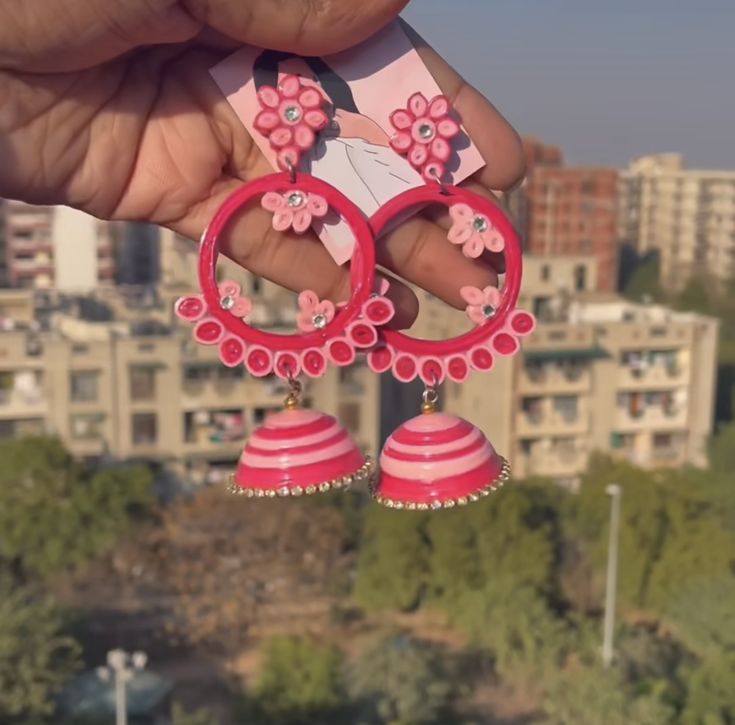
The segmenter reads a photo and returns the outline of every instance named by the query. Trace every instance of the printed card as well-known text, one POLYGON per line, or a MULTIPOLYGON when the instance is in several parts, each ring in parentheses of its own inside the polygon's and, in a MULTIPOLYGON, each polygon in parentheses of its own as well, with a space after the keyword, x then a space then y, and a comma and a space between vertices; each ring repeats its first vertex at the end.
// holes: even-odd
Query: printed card
MULTIPOLYGON (((265 156, 276 170, 276 155, 266 138, 253 127, 253 121, 261 109, 256 95, 257 89, 265 85, 276 86, 284 74, 300 75, 303 84, 317 86, 330 101, 331 125, 319 135, 317 143, 303 163, 303 169, 336 187, 369 216, 401 192, 425 183, 418 172, 388 145, 394 130, 389 121, 390 114, 396 109, 405 108, 410 95, 420 91, 429 100, 442 92, 399 23, 395 22, 375 36, 354 49, 323 58, 303 57, 281 52, 246 47, 236 52, 211 70, 212 76, 265 156)), ((319 236, 337 263, 342 264, 351 259, 355 241, 348 225, 335 216, 334 221, 324 223, 319 236)), ((453 184, 459 183, 483 167, 484 162, 477 148, 466 135, 460 137, 448 169, 453 184)))

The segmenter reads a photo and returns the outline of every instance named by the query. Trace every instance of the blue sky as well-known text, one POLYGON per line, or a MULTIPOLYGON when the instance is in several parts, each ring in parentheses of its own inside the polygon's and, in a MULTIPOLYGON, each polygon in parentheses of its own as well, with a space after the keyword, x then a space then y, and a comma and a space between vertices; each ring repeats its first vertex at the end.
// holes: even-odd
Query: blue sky
POLYGON ((547 142, 564 146, 570 164, 625 166, 631 158, 645 153, 683 151, 688 167, 735 168, 735 0, 528 0, 414 0, 403 16, 476 86, 488 96, 521 132, 535 134, 547 142))

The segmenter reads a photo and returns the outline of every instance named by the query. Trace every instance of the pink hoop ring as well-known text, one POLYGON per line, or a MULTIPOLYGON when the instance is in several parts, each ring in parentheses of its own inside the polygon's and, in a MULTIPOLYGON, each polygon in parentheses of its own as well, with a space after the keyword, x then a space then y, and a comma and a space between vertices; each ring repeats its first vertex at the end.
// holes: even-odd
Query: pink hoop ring
POLYGON ((395 377, 403 382, 408 382, 419 375, 426 384, 439 384, 448 376, 459 383, 466 379, 471 368, 482 371, 488 371, 493 366, 493 352, 502 355, 512 355, 519 349, 516 337, 529 334, 534 328, 533 317, 528 312, 516 311, 522 276, 522 253, 519 237, 507 217, 489 200, 459 187, 443 187, 439 183, 407 190, 381 207, 369 221, 376 241, 384 233, 389 223, 408 209, 429 204, 439 204, 449 207, 456 203, 464 203, 487 218, 501 234, 505 241, 506 275, 499 305, 494 315, 484 323, 461 335, 444 341, 422 340, 391 329, 380 330, 385 345, 369 353, 369 363, 374 372, 384 372, 391 369, 395 377))
POLYGON ((329 341, 340 336, 351 323, 356 320, 373 287, 375 270, 375 253, 372 234, 370 228, 361 211, 340 192, 330 185, 310 175, 297 173, 293 176, 285 172, 270 175, 249 183, 233 193, 220 208, 204 233, 199 256, 199 279, 204 297, 212 315, 218 319, 229 332, 249 343, 278 351, 301 352, 315 347, 322 348, 329 341), (351 280, 352 294, 347 304, 337 312, 334 318, 324 329, 305 334, 281 335, 258 330, 221 309, 216 275, 219 238, 235 214, 252 199, 269 191, 282 192, 294 187, 309 193, 319 194, 326 199, 330 207, 337 210, 350 227, 355 237, 356 253, 351 266, 351 280))

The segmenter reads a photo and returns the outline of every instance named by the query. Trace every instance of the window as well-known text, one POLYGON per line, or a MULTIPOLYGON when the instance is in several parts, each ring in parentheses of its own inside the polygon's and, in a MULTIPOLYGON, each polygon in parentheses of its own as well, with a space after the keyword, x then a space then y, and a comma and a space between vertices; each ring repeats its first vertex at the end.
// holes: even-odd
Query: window
POLYGON ((72 354, 77 355, 87 354, 89 351, 89 346, 82 344, 76 344, 72 346, 72 354))
POLYGON ((147 446, 156 444, 157 440, 157 415, 154 413, 137 413, 132 415, 131 424, 132 422, 132 441, 134 446, 147 446))
POLYGON ((105 415, 102 413, 94 413, 92 414, 80 414, 71 416, 70 422, 71 434, 72 438, 79 440, 97 440, 103 438, 105 415))
POLYGON ((540 270, 540 277, 542 281, 549 281, 551 274, 550 266, 548 264, 544 264, 540 270))
POLYGON ((587 288, 587 268, 583 265, 576 265, 574 272, 574 280, 575 290, 579 292, 585 291, 587 288))
POLYGON ((354 434, 360 430, 361 421, 360 406, 356 403, 344 403, 339 405, 338 417, 344 424, 348 430, 354 434))
POLYGON ((579 398, 576 396, 560 396, 554 398, 554 412, 565 422, 573 422, 577 420, 579 413, 579 398))
POLYGON ((70 393, 72 402, 91 402, 98 400, 98 389, 99 371, 72 371, 70 374, 70 393))
POLYGON ((156 390, 156 371, 155 367, 147 365, 134 365, 130 367, 130 396, 133 401, 148 401, 155 398, 156 390))

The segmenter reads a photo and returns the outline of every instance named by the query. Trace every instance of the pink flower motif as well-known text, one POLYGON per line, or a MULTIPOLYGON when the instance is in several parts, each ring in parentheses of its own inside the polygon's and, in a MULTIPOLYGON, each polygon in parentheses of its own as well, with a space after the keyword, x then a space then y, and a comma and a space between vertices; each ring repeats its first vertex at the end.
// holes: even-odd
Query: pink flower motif
POLYGON ((478 288, 469 286, 461 287, 460 293, 462 297, 467 303, 466 312, 470 320, 477 325, 482 325, 495 315, 501 302, 501 292, 495 287, 491 286, 485 287, 482 291, 478 288))
POLYGON ((416 169, 429 181, 439 181, 443 178, 452 149, 449 141, 460 133, 460 126, 451 116, 451 105, 447 97, 442 95, 437 96, 429 102, 422 93, 415 93, 409 99, 407 108, 394 111, 390 116, 390 120, 396 131, 390 142, 393 149, 400 154, 406 156, 411 165, 416 169))
POLYGON ((225 281, 218 287, 220 298, 220 304, 221 308, 229 312, 234 316, 240 318, 244 318, 248 316, 252 310, 252 303, 248 298, 241 296, 241 287, 238 283, 231 281, 225 281))
POLYGON ((313 147, 316 139, 315 134, 328 126, 328 117, 322 108, 325 98, 314 88, 304 87, 296 75, 286 75, 281 80, 277 89, 267 85, 260 88, 257 94, 262 111, 256 116, 254 123, 255 128, 268 138, 271 145, 278 153, 278 162, 282 169, 298 168, 303 154, 313 147))
POLYGON ((261 206, 274 214, 272 225, 276 231, 285 231, 291 228, 298 233, 303 233, 310 227, 314 218, 321 218, 325 216, 328 210, 328 203, 322 196, 297 190, 292 190, 282 194, 277 192, 268 192, 262 197, 261 206))
POLYGON ((478 258, 486 249, 492 252, 501 252, 505 246, 505 241, 502 235, 494 226, 487 216, 476 212, 468 205, 463 203, 458 203, 450 207, 449 212, 453 223, 448 233, 448 239, 452 244, 463 245, 463 254, 470 258, 478 258))
POLYGON ((299 312, 297 319, 297 323, 300 330, 307 332, 324 329, 334 318, 336 310, 334 303, 328 300, 320 301, 317 295, 313 292, 308 290, 301 293, 298 298, 299 312))

